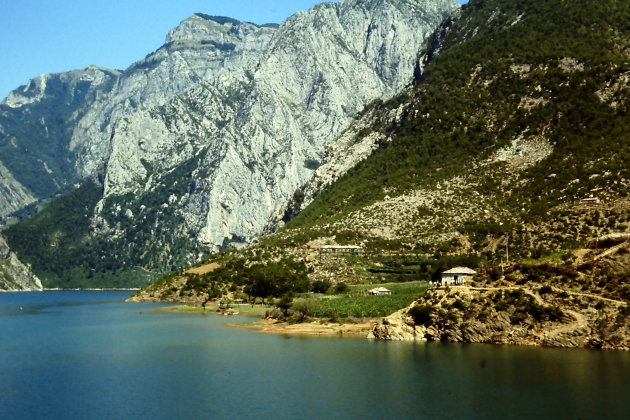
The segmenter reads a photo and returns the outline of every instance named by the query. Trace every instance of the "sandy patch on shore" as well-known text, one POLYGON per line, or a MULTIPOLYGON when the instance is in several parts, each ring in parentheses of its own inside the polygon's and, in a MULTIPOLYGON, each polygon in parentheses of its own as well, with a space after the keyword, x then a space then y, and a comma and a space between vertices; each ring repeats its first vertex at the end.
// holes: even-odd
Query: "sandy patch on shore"
POLYGON ((337 336, 366 338, 373 325, 373 320, 366 320, 360 323, 352 323, 344 324, 321 322, 317 321, 293 324, 266 319, 248 323, 227 323, 226 325, 232 327, 246 328, 258 331, 264 333, 312 336, 337 336))

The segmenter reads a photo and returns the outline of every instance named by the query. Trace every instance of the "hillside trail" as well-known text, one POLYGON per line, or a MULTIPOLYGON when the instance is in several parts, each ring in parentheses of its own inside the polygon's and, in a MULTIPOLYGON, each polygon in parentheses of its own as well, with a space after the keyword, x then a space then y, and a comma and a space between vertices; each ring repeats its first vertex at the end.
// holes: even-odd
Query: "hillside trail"
POLYGON ((545 332, 546 340, 552 341, 558 337, 562 336, 571 335, 579 331, 589 328, 588 318, 584 315, 578 312, 572 310, 564 309, 564 312, 572 317, 574 319, 570 322, 560 324, 557 328, 553 328, 551 331, 545 332))
POLYGON ((523 292, 534 298, 537 304, 542 305, 545 303, 541 296, 537 293, 530 289, 524 288, 520 286, 503 286, 501 287, 469 287, 469 289, 474 290, 523 290, 523 292))

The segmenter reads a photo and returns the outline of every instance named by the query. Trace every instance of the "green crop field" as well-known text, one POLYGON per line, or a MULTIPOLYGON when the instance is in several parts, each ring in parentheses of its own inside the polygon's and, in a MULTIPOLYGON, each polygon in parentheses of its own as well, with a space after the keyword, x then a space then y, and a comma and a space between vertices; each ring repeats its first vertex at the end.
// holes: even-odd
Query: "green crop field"
POLYGON ((405 307, 424 293, 427 288, 427 282, 421 281, 416 282, 377 284, 366 284, 350 286, 350 290, 346 295, 336 296, 329 296, 318 294, 312 294, 295 300, 308 306, 309 315, 316 317, 333 319, 351 317, 367 318, 385 316, 405 307), (371 296, 366 293, 369 289, 382 286, 392 291, 392 295, 376 296, 371 296))

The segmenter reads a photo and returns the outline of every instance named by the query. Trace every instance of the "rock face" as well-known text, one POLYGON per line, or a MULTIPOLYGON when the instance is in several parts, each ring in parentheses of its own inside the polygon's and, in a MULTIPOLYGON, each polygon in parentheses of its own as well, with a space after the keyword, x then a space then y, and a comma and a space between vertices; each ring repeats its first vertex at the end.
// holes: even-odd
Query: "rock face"
POLYGON ((142 60, 135 63, 122 73, 109 94, 101 97, 91 105, 90 110, 78 123, 73 133, 70 146, 77 155, 76 169, 81 176, 88 176, 101 169, 109 157, 111 146, 110 140, 113 128, 117 121, 135 112, 163 104, 177 94, 199 82, 213 78, 224 69, 230 69, 248 67, 256 60, 276 30, 274 26, 260 26, 231 19, 196 14, 183 21, 167 35, 164 46, 142 60))
MULTIPOLYGON (((294 193, 310 179, 326 153, 326 146, 338 137, 366 105, 376 99, 392 97, 412 81, 423 42, 443 19, 459 7, 453 0, 345 0, 338 3, 323 3, 289 18, 284 24, 259 26, 230 19, 196 14, 168 33, 164 46, 122 72, 102 72, 109 77, 82 100, 59 143, 66 165, 59 184, 68 185, 95 175, 103 182, 103 196, 94 210, 90 235, 109 240, 125 239, 125 251, 111 250, 125 267, 129 261, 142 260, 142 266, 156 272, 170 271, 183 262, 193 262, 201 252, 215 251, 226 245, 241 246, 255 238, 282 212, 294 193), (172 257, 174 248, 182 250, 175 261, 172 257), (162 250, 148 253, 148 247, 162 250), (135 252, 138 258, 126 254, 135 252)), ((11 98, 11 104, 37 104, 37 94, 20 101, 11 98)), ((21 204, 12 205, 11 210, 30 202, 28 184, 21 204)), ((4 162, 14 178, 24 186, 17 174, 21 172, 4 162)), ((51 188, 32 197, 39 198, 58 190, 51 188)), ((359 151, 356 160, 366 155, 359 151)))
POLYGON ((587 295, 587 299, 597 300, 598 304, 589 309, 582 293, 571 291, 572 300, 564 301, 546 294, 542 297, 534 291, 513 286, 500 288, 479 288, 457 287, 432 289, 411 305, 386 317, 375 323, 367 338, 397 341, 428 341, 507 344, 552 347, 613 349, 630 350, 630 342, 628 338, 628 323, 626 319, 623 301, 587 295), (413 313, 415 308, 417 317, 414 321, 413 313))
POLYGON ((37 199, 49 197, 58 192, 70 189, 87 177, 103 170, 111 149, 110 142, 114 123, 124 116, 134 112, 164 103, 176 94, 201 81, 211 78, 224 68, 251 66, 275 31, 275 25, 259 26, 230 19, 197 14, 185 20, 167 35, 164 46, 122 72, 91 66, 84 69, 58 74, 39 76, 11 93, 0 105, 0 174, 2 181, 0 191, 0 217, 21 209, 37 199))
POLYGON ((17 257, 9 248, 3 237, 0 236, 0 290, 14 291, 19 290, 27 291, 34 290, 42 290, 42 285, 39 279, 31 272, 30 268, 21 263, 17 257))
POLYGON ((418 52, 424 40, 444 17, 458 6, 450 1, 346 1, 339 3, 323 3, 306 12, 294 15, 278 28, 255 65, 221 71, 212 79, 199 83, 162 105, 123 118, 115 124, 106 173, 104 198, 99 207, 98 223, 107 226, 112 214, 107 213, 108 201, 126 194, 151 193, 163 174, 192 159, 198 161, 191 173, 191 188, 183 194, 174 194, 167 205, 175 206, 196 239, 217 249, 227 241, 246 242, 259 235, 272 217, 280 213, 295 191, 308 181, 324 155, 326 145, 339 135, 366 104, 377 98, 387 98, 397 93, 412 80, 418 52))
POLYGON ((42 75, 10 93, 0 104, 0 218, 19 210, 38 199, 49 197, 56 193, 70 190, 80 179, 76 170, 76 156, 70 146, 70 138, 75 127, 88 110, 91 103, 109 90, 120 75, 115 71, 92 66, 83 69, 59 74, 42 75))

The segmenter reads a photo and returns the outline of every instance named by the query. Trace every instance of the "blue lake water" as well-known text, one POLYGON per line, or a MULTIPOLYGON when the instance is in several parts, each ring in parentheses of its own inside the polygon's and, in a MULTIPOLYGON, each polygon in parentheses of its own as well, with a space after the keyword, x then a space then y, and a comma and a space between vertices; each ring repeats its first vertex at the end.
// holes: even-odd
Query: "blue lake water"
MULTIPOLYGON (((0 293, 0 419, 250 419, 371 419, 630 419, 630 353, 495 346, 392 343, 343 338, 290 338, 223 326, 227 318, 209 314, 175 314, 151 311, 158 305, 123 303, 131 292, 93 291, 63 291, 35 293, 0 293)), ((230 317, 229 322, 249 319, 230 317)))

